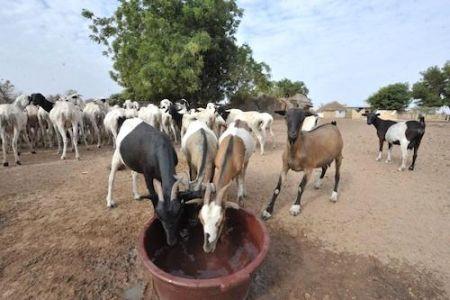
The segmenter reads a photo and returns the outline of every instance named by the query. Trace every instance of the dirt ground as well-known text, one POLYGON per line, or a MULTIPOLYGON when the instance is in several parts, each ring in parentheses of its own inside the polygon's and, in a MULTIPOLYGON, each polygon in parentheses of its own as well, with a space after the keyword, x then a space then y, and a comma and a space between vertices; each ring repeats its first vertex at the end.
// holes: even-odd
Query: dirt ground
MULTIPOLYGON (((344 157, 341 176, 341 186, 338 203, 328 201, 334 181, 334 166, 329 170, 320 190, 315 190, 309 183, 303 196, 304 205, 302 213, 296 217, 289 215, 289 208, 295 197, 301 174, 289 172, 287 186, 282 189, 273 217, 267 224, 271 238, 271 245, 267 259, 254 278, 249 295, 249 299, 449 299, 450 293, 450 124, 428 123, 414 172, 409 171, 399 172, 400 150, 394 147, 392 163, 376 162, 377 144, 375 129, 358 120, 339 120, 338 125, 344 137, 344 157)), ((128 171, 119 172, 114 191, 117 208, 110 210, 106 208, 107 168, 112 152, 110 147, 87 150, 81 147, 81 161, 75 161, 71 152, 67 161, 60 161, 54 150, 41 150, 35 155, 22 153, 22 165, 0 169, 0 297, 4 299, 65 299, 69 298, 102 299, 122 298, 139 299, 152 293, 152 287, 137 256, 136 245, 137 236, 144 223, 154 214, 150 201, 132 201, 131 177, 128 171)), ((257 151, 251 159, 246 183, 249 195, 245 206, 258 214, 269 198, 276 183, 281 164, 281 154, 285 140, 285 124, 279 119, 274 125, 276 148, 261 157, 257 151)), ((180 157, 179 170, 186 171, 185 161, 180 157)), ((144 181, 140 178, 140 192, 145 193, 144 181)), ((236 190, 234 186, 231 192, 234 197, 236 190)))

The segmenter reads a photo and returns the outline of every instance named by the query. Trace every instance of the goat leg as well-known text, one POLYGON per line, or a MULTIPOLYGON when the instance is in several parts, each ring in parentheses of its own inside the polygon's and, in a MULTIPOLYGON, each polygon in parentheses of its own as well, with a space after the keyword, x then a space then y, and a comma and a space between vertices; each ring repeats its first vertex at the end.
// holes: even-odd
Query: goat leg
POLYGON ((305 171, 305 173, 299 185, 296 199, 294 203, 289 210, 291 215, 296 216, 300 213, 301 209, 301 198, 308 180, 311 175, 312 171, 312 168, 311 170, 305 171))
POLYGON ((319 179, 318 177, 314 185, 315 188, 318 189, 320 188, 322 180, 326 173, 328 166, 324 166, 323 168, 322 166, 322 170, 319 179))
POLYGON ((383 149, 384 139, 381 139, 380 137, 379 142, 379 153, 376 160, 379 161, 380 161, 382 157, 382 153, 383 149))
POLYGON ((272 197, 267 206, 266 209, 262 211, 261 216, 263 220, 268 220, 272 215, 272 214, 274 207, 275 202, 281 190, 281 187, 284 180, 286 180, 286 177, 288 169, 284 168, 279 177, 278 182, 274 191, 272 197))

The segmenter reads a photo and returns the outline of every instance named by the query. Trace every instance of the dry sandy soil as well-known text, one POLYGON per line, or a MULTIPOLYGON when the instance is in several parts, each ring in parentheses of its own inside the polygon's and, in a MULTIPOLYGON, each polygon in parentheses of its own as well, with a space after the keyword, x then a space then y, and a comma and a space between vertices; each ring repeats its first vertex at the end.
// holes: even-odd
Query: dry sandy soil
MULTIPOLYGON (((421 147, 415 171, 397 172, 400 153, 398 146, 394 150, 393 163, 376 162, 377 144, 375 129, 366 125, 363 121, 339 120, 338 125, 342 132, 345 144, 339 200, 336 204, 328 201, 333 184, 334 167, 328 172, 320 190, 315 190, 310 183, 303 196, 304 204, 302 213, 295 218, 287 212, 294 199, 301 174, 291 172, 287 186, 283 188, 272 219, 267 222, 272 242, 267 259, 254 278, 249 299, 397 299, 450 298, 450 124, 429 123, 421 147)), ((108 211, 105 201, 108 165, 113 150, 109 148, 81 150, 82 160, 60 161, 53 150, 41 150, 35 155, 23 153, 23 166, 12 166, 0 169, 0 298, 9 299, 39 298, 44 299, 65 299, 69 298, 102 299, 122 298, 138 299, 152 294, 152 288, 137 256, 136 245, 137 236, 143 224, 154 214, 150 202, 132 200, 130 172, 119 172, 115 188, 115 197, 118 207, 108 211)), ((269 198, 276 183, 281 164, 280 158, 285 138, 285 126, 283 120, 275 121, 276 150, 270 149, 264 157, 255 152, 250 163, 247 181, 249 196, 245 206, 258 214, 269 198)), ((186 170, 185 162, 180 158, 179 170, 186 170)), ((140 191, 145 192, 144 181, 140 179, 140 191)))

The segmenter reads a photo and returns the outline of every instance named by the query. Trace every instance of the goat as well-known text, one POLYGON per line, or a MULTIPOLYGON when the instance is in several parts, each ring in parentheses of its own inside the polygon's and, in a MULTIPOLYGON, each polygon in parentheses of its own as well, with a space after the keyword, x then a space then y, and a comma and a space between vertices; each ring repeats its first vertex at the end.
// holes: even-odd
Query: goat
POLYGON ((212 179, 214 172, 214 160, 217 152, 218 144, 217 138, 213 131, 207 127, 204 122, 196 120, 190 124, 185 134, 182 139, 181 148, 186 158, 189 168, 190 180, 194 190, 199 190, 202 183, 209 183, 212 179))
POLYGON ((190 106, 189 102, 185 99, 181 99, 175 103, 177 107, 177 109, 180 114, 184 114, 188 112, 190 108, 190 106))
POLYGON ((38 119, 39 127, 41 131, 42 140, 43 140, 44 147, 53 147, 53 125, 50 119, 49 115, 50 114, 41 107, 39 107, 38 110, 38 116, 37 114, 38 119))
POLYGON ((158 107, 152 104, 150 104, 145 107, 140 108, 139 112, 138 113, 138 117, 146 122, 155 128, 159 130, 161 130, 161 124, 162 114, 158 107))
POLYGON ((95 102, 88 102, 83 110, 83 114, 84 118, 93 130, 97 138, 97 148, 101 148, 101 134, 103 121, 105 117, 106 112, 105 111, 105 107, 95 102))
POLYGON ((25 109, 27 117, 26 132, 27 133, 31 143, 32 149, 32 153, 36 153, 36 149, 39 137, 40 128, 39 125, 38 115, 39 107, 31 104, 31 105, 26 106, 25 109))
POLYGON ((167 111, 167 110, 173 103, 168 99, 164 99, 160 101, 160 105, 159 107, 165 111, 167 111))
POLYGON ((166 240, 169 245, 174 245, 177 240, 178 224, 184 208, 184 201, 191 199, 199 196, 184 192, 179 192, 179 188, 180 180, 176 180, 175 175, 175 168, 178 162, 176 153, 168 136, 162 133, 142 120, 137 118, 125 120, 119 131, 116 142, 116 147, 112 157, 111 166, 108 182, 108 193, 106 199, 108 208, 115 207, 115 202, 112 197, 112 185, 113 187, 116 172, 121 165, 124 165, 131 169, 133 195, 135 199, 143 199, 137 192, 137 177, 139 172, 144 175, 147 188, 149 192, 149 196, 145 197, 151 199, 155 212, 161 222, 165 232, 166 240))
POLYGON ((405 170, 408 153, 408 150, 414 149, 413 160, 408 170, 414 170, 418 150, 423 136, 425 132, 425 121, 423 116, 420 116, 418 121, 413 120, 404 122, 397 122, 390 120, 384 120, 379 118, 379 113, 371 112, 367 112, 362 115, 367 117, 367 125, 374 125, 377 131, 377 135, 379 139, 379 153, 376 160, 379 161, 382 157, 383 146, 385 139, 388 144, 388 153, 386 163, 391 162, 391 157, 392 145, 395 144, 400 145, 402 156, 401 166, 397 169, 401 171, 405 170))
POLYGON ((312 130, 307 132, 301 130, 304 118, 312 114, 297 108, 292 108, 286 111, 278 111, 279 114, 286 115, 287 131, 288 141, 282 157, 283 167, 278 182, 274 191, 272 197, 267 206, 262 212, 261 217, 266 220, 271 217, 275 202, 281 190, 282 183, 286 180, 287 172, 292 169, 297 172, 304 171, 304 175, 299 185, 296 199, 290 209, 291 215, 295 216, 299 214, 301 210, 301 197, 305 189, 305 187, 315 168, 321 168, 322 172, 316 183, 315 187, 318 189, 327 169, 334 160, 336 168, 334 188, 330 200, 336 203, 338 194, 338 187, 340 179, 340 170, 342 159, 343 140, 335 122, 319 126, 312 130))
POLYGON ((81 99, 80 95, 76 94, 67 95, 69 96, 63 97, 64 102, 65 101, 70 102, 77 106, 82 110, 85 108, 86 103, 81 99))
POLYGON ((138 116, 138 112, 134 104, 131 100, 127 99, 126 101, 125 99, 123 106, 125 109, 125 117, 128 118, 133 118, 138 116))
POLYGON ((106 131, 107 132, 113 136, 113 146, 115 149, 116 145, 117 135, 120 127, 123 122, 125 119, 125 109, 124 109, 120 107, 113 107, 105 116, 103 123, 106 131))
MULTIPOLYGON (((8 144, 7 137, 12 131, 13 136, 11 143, 16 164, 21 166, 21 164, 17 148, 17 144, 19 136, 22 130, 26 129, 27 120, 27 116, 23 111, 30 102, 30 97, 26 95, 19 95, 16 99, 12 104, 0 104, 0 137, 2 141, 3 161, 3 166, 7 167, 9 164, 6 158, 6 150, 8 144)), ((31 144, 29 140, 27 135, 25 135, 25 138, 31 149, 31 144)))
MULTIPOLYGON (((40 106, 49 113, 50 120, 53 124, 56 133, 58 144, 58 155, 61 151, 61 144, 59 135, 61 136, 63 143, 63 148, 61 158, 62 160, 66 158, 67 143, 68 143, 66 132, 66 127, 72 126, 72 130, 69 129, 69 134, 71 135, 72 145, 75 151, 75 158, 78 159, 80 158, 78 150, 78 131, 79 127, 83 132, 83 121, 81 108, 76 105, 70 100, 62 101, 58 101, 55 103, 50 102, 41 95, 37 96, 39 94, 32 94, 31 98, 32 104, 40 106)), ((68 98, 74 100, 79 98, 74 96, 68 98)), ((87 143, 84 136, 85 145, 87 143)))
POLYGON ((316 127, 318 122, 319 117, 316 115, 313 115, 305 117, 305 119, 302 126, 302 131, 309 131, 316 127))
POLYGON ((250 132, 250 128, 244 121, 238 120, 235 122, 231 123, 229 127, 222 135, 219 140, 219 148, 215 160, 215 169, 213 183, 207 185, 203 201, 199 199, 189 201, 188 204, 195 203, 203 203, 199 214, 199 218, 203 226, 204 234, 204 239, 203 250, 208 253, 214 251, 224 225, 225 211, 228 207, 239 209, 240 204, 243 207, 243 199, 246 194, 244 184, 245 176, 249 160, 254 151, 254 142, 250 132), (224 200, 228 189, 231 184, 233 179, 237 179, 238 187, 238 200, 239 204, 224 200), (214 201, 211 201, 211 193, 216 192, 214 201))
POLYGON ((30 95, 31 103, 38 105, 38 120, 41 131, 42 139, 43 137, 44 146, 46 146, 45 137, 48 141, 48 146, 53 147, 53 125, 50 119, 49 114, 50 110, 53 108, 54 104, 53 102, 49 101, 40 93, 34 93, 30 95))
POLYGON ((250 111, 244 112, 238 109, 228 109, 229 114, 227 120, 227 124, 228 124, 238 119, 245 121, 251 128, 253 133, 257 138, 260 145, 260 151, 261 155, 264 155, 267 132, 268 130, 272 138, 272 144, 274 147, 274 138, 273 133, 271 127, 273 120, 272 116, 267 113, 261 113, 254 111, 250 111))

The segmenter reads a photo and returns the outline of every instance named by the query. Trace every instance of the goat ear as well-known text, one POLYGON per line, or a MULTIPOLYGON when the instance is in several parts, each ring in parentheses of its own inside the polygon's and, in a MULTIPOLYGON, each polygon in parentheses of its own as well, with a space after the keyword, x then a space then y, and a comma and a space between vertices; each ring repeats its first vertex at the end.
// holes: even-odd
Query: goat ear
POLYGON ((240 209, 240 207, 237 203, 230 201, 226 201, 224 205, 226 209, 227 208, 232 208, 238 210, 240 209))
POLYGON ((376 113, 376 116, 380 116, 380 113, 376 113))
POLYGON ((367 116, 368 115, 367 112, 365 112, 361 114, 363 116, 367 116))
POLYGON ((280 110, 276 111, 273 111, 276 113, 280 115, 285 116, 286 115, 286 111, 284 110, 280 110))
POLYGON ((156 179, 153 179, 153 184, 156 194, 158 195, 159 201, 164 201, 164 198, 162 188, 161 182, 156 179))

